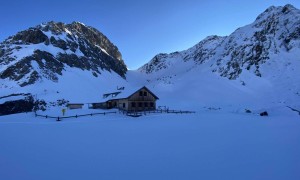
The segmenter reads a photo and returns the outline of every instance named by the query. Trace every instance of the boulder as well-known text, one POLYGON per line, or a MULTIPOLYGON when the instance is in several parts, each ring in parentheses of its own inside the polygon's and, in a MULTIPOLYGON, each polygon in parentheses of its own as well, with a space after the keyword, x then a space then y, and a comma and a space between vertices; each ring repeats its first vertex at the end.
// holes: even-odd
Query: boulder
POLYGON ((266 111, 262 112, 261 111, 260 116, 268 116, 268 112, 266 111))

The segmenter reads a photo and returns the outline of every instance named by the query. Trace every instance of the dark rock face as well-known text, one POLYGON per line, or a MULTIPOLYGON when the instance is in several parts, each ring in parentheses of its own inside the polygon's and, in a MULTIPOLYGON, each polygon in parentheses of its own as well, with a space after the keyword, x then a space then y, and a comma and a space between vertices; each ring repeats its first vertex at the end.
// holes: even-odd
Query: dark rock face
POLYGON ((22 31, 16 35, 12 38, 13 42, 19 43, 30 44, 37 44, 50 41, 49 40, 48 38, 41 30, 37 29, 31 29, 23 31, 22 31))
POLYGON ((213 35, 215 36, 209 36, 197 44, 197 45, 190 49, 191 50, 193 50, 194 51, 190 54, 189 55, 186 51, 185 54, 188 54, 184 57, 184 61, 188 61, 190 59, 194 60, 196 63, 197 64, 201 64, 206 62, 210 60, 210 58, 211 58, 216 55, 216 54, 215 50, 219 47, 226 38, 226 37, 217 36, 213 35))
POLYGON ((150 74, 150 73, 164 69, 166 69, 168 67, 165 62, 165 59, 170 57, 167 55, 169 54, 159 54, 155 56, 150 62, 146 64, 141 68, 139 69, 142 71, 148 74, 150 74))
MULTIPOLYGON (((57 40, 52 36, 51 35, 50 42, 53 46, 54 46, 64 50, 67 50, 68 49, 67 44, 64 40, 59 39, 57 40)), ((74 50, 73 52, 75 52, 74 50)))
MULTIPOLYGON (((30 112, 32 111, 34 106, 34 102, 33 97, 29 94, 24 94, 24 99, 17 100, 13 101, 8 101, 2 104, 0 104, 0 116, 2 115, 6 115, 19 113, 30 112)), ((19 95, 21 94, 16 94, 19 95)), ((13 96, 15 95, 10 95, 13 96)))
POLYGON ((28 78, 20 83, 19 84, 21 87, 35 83, 37 80, 43 77, 49 79, 53 81, 57 81, 58 79, 57 75, 62 75, 62 72, 64 68, 64 64, 53 56, 53 55, 49 53, 44 51, 36 50, 33 55, 24 58, 20 61, 10 66, 6 69, 0 74, 0 78, 4 79, 7 78, 14 79, 12 80, 18 81, 27 76, 28 78), (40 74, 35 70, 31 62, 35 62, 38 66, 42 73, 40 74))
POLYGON ((113 71, 125 78, 127 68, 117 47, 110 42, 106 36, 94 28, 75 22, 71 24, 58 23, 54 22, 49 22, 18 33, 14 36, 10 37, 0 44, 0 65, 7 66, 4 70, 0 71, 0 79, 7 79, 17 81, 20 86, 26 86, 34 83, 41 79, 45 78, 56 82, 65 69, 65 65, 72 67, 91 71, 96 77, 101 74, 101 70, 113 71))
POLYGON ((120 60, 122 59, 122 56, 117 47, 110 42, 108 38, 96 29, 92 27, 88 27, 81 24, 82 23, 77 23, 75 22, 66 26, 70 28, 71 29, 73 29, 77 31, 78 32, 82 32, 84 39, 88 39, 90 44, 95 44, 101 47, 110 55, 114 58, 120 60))

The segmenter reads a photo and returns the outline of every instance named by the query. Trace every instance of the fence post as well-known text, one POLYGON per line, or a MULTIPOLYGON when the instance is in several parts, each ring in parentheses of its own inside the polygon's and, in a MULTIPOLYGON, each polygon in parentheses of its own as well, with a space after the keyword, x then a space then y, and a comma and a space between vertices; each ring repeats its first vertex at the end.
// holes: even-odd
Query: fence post
POLYGON ((61 121, 59 116, 58 118, 57 116, 57 121, 61 121))
POLYGON ((47 118, 48 118, 47 114, 46 117, 47 118))
POLYGON ((76 118, 78 118, 78 115, 76 113, 76 118))

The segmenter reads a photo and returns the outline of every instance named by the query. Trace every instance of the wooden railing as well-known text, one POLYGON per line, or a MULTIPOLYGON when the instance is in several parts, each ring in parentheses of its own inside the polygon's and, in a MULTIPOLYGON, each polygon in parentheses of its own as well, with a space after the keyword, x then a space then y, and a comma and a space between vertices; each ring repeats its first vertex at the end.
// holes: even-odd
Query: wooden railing
MULTIPOLYGON (((194 111, 188 111, 178 110, 160 109, 155 110, 139 111, 128 111, 119 109, 119 112, 124 114, 125 115, 134 117, 138 117, 144 115, 158 113, 169 113, 180 114, 184 114, 197 113, 194 111)), ((69 116, 56 116, 40 115, 36 113, 35 114, 36 117, 41 117, 53 119, 56 119, 56 121, 60 121, 64 119, 73 118, 77 118, 81 117, 99 115, 115 114, 118 113, 114 111, 112 112, 108 112, 94 113, 77 115, 69 116)))
POLYGON ((116 114, 116 112, 105 112, 101 113, 97 113, 83 114, 79 115, 67 116, 52 116, 44 115, 40 115, 36 113, 35 114, 36 117, 42 117, 47 118, 56 119, 56 121, 61 121, 62 119, 73 118, 77 118, 87 116, 102 115, 112 114, 116 114))
POLYGON ((197 113, 194 111, 189 111, 177 110, 161 109, 152 110, 138 111, 131 111, 121 110, 120 108, 119 112, 124 114, 128 116, 138 117, 140 116, 149 114, 154 113, 171 113, 180 114, 184 114, 197 113))

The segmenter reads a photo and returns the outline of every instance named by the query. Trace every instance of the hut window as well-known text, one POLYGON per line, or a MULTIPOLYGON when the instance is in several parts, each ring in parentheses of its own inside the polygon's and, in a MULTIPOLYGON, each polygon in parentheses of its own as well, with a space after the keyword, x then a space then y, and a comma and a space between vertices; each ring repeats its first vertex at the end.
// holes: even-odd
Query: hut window
POLYGON ((148 107, 148 103, 146 101, 144 104, 144 107, 148 107))
POLYGON ((134 102, 132 102, 131 105, 132 107, 136 107, 136 103, 134 102))
POLYGON ((144 92, 144 96, 147 96, 148 93, 145 91, 144 92))
POLYGON ((124 104, 126 103, 123 103, 123 107, 124 109, 126 105, 124 104))
POLYGON ((139 94, 139 96, 143 96, 143 91, 140 91, 139 94))
POLYGON ((142 107, 142 103, 140 101, 138 105, 140 106, 138 107, 142 107))
POLYGON ((154 103, 152 101, 150 104, 150 107, 154 107, 154 103))

